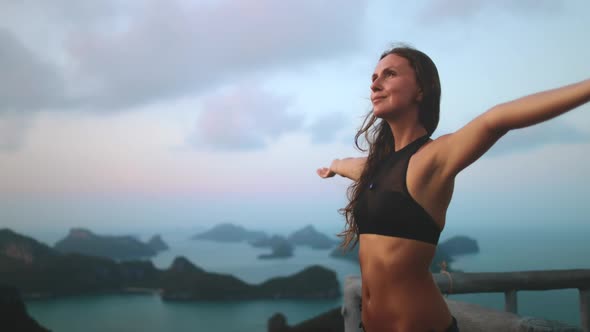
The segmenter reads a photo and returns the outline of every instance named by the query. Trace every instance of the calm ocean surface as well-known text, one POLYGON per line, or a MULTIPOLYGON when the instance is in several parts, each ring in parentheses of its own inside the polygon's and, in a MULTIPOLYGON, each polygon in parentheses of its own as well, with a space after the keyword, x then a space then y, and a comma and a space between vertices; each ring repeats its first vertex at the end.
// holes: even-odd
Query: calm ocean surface
MULTIPOLYGON (((26 302, 28 311, 40 324, 56 332, 103 331, 143 331, 147 332, 166 331, 265 331, 268 318, 278 311, 286 314, 289 324, 294 324, 340 305, 342 299, 315 301, 273 300, 255 301, 170 303, 161 301, 157 295, 101 295, 26 302)), ((480 247, 480 254, 461 257, 453 263, 453 268, 471 272, 490 272, 550 269, 590 268, 588 256, 590 252, 590 226, 581 226, 525 228, 521 227, 500 228, 480 227, 444 230, 442 240, 457 234, 464 234, 476 239, 480 247)), ((267 250, 252 248, 247 243, 231 244, 221 244, 205 241, 191 241, 186 238, 193 234, 179 233, 162 233, 163 239, 171 246, 170 250, 159 255, 153 259, 155 265, 166 269, 177 255, 182 255, 188 258, 195 264, 209 271, 233 274, 246 282, 259 283, 272 277, 290 275, 310 265, 319 264, 335 270, 342 283, 347 275, 359 275, 359 267, 354 263, 329 257, 329 250, 313 250, 303 247, 296 248, 294 257, 284 260, 257 260, 257 256, 267 250)), ((521 315, 561 320, 579 326, 578 290, 558 290, 541 292, 518 292, 518 310, 521 315)), ((503 294, 470 294, 450 296, 453 299, 475 303, 498 309, 503 309, 503 294)))

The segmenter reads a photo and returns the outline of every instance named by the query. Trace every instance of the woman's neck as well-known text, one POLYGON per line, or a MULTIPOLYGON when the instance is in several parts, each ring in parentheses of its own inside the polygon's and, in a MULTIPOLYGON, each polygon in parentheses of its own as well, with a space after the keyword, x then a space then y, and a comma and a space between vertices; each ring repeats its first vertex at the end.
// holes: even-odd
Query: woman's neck
POLYGON ((400 150, 418 138, 427 135, 427 131, 417 119, 405 118, 404 119, 386 120, 389 125, 394 137, 395 147, 395 152, 400 150))

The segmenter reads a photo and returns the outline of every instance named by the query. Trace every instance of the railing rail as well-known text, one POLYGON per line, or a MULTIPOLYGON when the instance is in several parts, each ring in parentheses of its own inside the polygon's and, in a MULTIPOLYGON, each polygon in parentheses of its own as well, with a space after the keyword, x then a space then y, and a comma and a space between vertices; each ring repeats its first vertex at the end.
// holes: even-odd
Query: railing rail
POLYGON ((571 270, 548 270, 504 272, 470 273, 457 272, 433 274, 435 281, 442 292, 456 294, 495 292, 501 292, 505 294, 505 308, 507 312, 517 313, 517 292, 522 290, 535 291, 565 289, 579 289, 580 316, 582 329, 586 332, 590 331, 590 270, 584 269, 573 269, 571 270))
MULTIPOLYGON (((439 289, 446 294, 489 293, 505 293, 505 311, 518 314, 517 291, 536 291, 566 289, 578 289, 581 325, 583 331, 590 332, 590 270, 584 269, 574 269, 570 270, 546 270, 530 271, 473 273, 457 272, 445 272, 432 274, 439 289)), ((360 279, 354 289, 344 289, 348 293, 347 298, 360 301, 360 279)))
POLYGON ((446 293, 452 288, 451 293, 456 294, 470 293, 503 292, 513 290, 542 290, 565 289, 575 288, 580 289, 590 288, 590 270, 575 269, 573 270, 546 270, 534 271, 500 272, 470 273, 458 272, 442 273, 437 273, 433 274, 436 283, 441 291, 446 293))

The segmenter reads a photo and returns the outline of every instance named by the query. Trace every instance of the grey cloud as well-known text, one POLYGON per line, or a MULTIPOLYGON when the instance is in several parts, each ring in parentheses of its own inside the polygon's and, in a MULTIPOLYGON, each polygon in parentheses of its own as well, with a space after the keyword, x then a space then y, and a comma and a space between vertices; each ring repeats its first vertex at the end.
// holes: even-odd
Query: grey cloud
POLYGON ((300 116, 289 114, 288 110, 290 106, 289 100, 283 97, 271 94, 261 89, 250 86, 243 86, 222 94, 211 95, 203 99, 203 108, 200 113, 195 131, 187 139, 188 143, 197 148, 206 148, 220 150, 251 150, 264 147, 270 141, 278 138, 284 133, 298 130, 301 126, 303 120, 300 116))
MULTIPOLYGON (((0 6, 5 16, 12 16, 25 14, 29 17, 39 15, 54 22, 58 21, 63 24, 66 23, 71 23, 79 25, 87 25, 94 21, 114 16, 122 11, 124 4, 128 1, 106 0, 97 1, 91 0, 57 0, 47 1, 25 0, 17 1, 3 1, 0 6)), ((32 24, 29 20, 26 24, 32 24)))
POLYGON ((456 20, 463 21, 468 20, 476 16, 485 8, 491 8, 496 11, 521 15, 529 15, 532 13, 540 13, 552 15, 560 11, 563 5, 560 1, 546 0, 521 0, 517 1, 509 0, 498 0, 494 1, 480 0, 430 0, 425 6, 419 14, 419 20, 421 24, 435 24, 447 21, 456 20))
POLYGON ((91 92, 79 98, 77 102, 89 105, 113 108, 130 106, 206 90, 225 81, 259 70, 269 69, 354 52, 359 43, 360 26, 364 15, 364 1, 357 1, 342 7, 334 1, 318 2, 314 0, 295 1, 245 0, 231 3, 225 2, 195 6, 183 6, 178 2, 153 2, 143 11, 129 19, 128 28, 122 33, 108 33, 96 30, 73 35, 68 44, 69 55, 76 61, 79 76, 86 80, 81 85, 94 87, 91 92))
MULTIPOLYGON (((205 2, 189 5, 180 1, 154 1, 134 3, 116 0, 94 1, 55 0, 50 2, 24 1, 0 1, 0 110, 0 115, 16 111, 30 114, 43 110, 61 110, 86 109, 102 111, 114 111, 181 96, 205 94, 217 87, 252 74, 353 53, 358 49, 367 0, 355 1, 344 6, 335 0, 324 1, 306 0, 294 1, 250 0, 205 2)), ((242 134, 240 142, 246 146, 254 146, 260 142, 258 138, 247 141, 242 134)), ((11 137, 21 137, 13 133, 11 137)))
POLYGON ((55 67, 38 57, 28 49, 7 30, 0 28, 0 151, 6 152, 20 149, 24 143, 27 131, 33 121, 31 112, 56 107, 65 103, 64 90, 64 81, 55 67))
POLYGON ((306 130, 311 136, 312 143, 318 144, 331 143, 337 141, 342 141, 342 136, 348 137, 347 144, 354 135, 352 120, 348 119, 348 117, 343 114, 334 112, 334 113, 324 115, 315 120, 311 125, 306 128, 306 130))
MULTIPOLYGON (((189 94, 198 94, 240 76, 284 66, 296 66, 303 62, 320 60, 326 57, 339 57, 356 51, 360 43, 360 33, 366 5, 366 0, 354 2, 342 7, 336 0, 318 2, 313 0, 293 1, 253 0, 210 2, 190 5, 179 1, 164 2, 158 1, 143 2, 135 5, 122 1, 76 1, 57 0, 49 5, 26 0, 21 2, 1 2, 0 16, 6 29, 0 37, 0 49, 3 53, 10 52, 7 60, 4 54, 0 60, 0 69, 10 69, 13 77, 34 77, 36 85, 28 96, 23 90, 4 92, 3 97, 10 96, 10 103, 23 105, 22 110, 35 111, 44 108, 59 107, 63 109, 85 107, 104 109, 118 109, 189 94), (29 51, 23 44, 38 48, 29 51)), ((0 86, 13 85, 12 79, 4 75, 0 77, 0 86)), ((0 112, 9 110, 7 105, 0 105, 0 112)))
POLYGON ((0 28, 0 113, 15 111, 27 111, 53 107, 64 102, 64 81, 55 67, 44 61, 29 50, 9 32, 0 28))
POLYGON ((583 132, 559 120, 553 120, 548 122, 529 127, 516 130, 510 132, 493 146, 486 155, 489 156, 498 156, 533 150, 549 144, 566 144, 585 143, 590 142, 590 133, 583 132))
POLYGON ((32 122, 32 118, 25 114, 14 112, 8 113, 0 114, 0 152, 12 152, 18 150, 24 145, 26 133, 30 127, 32 122))

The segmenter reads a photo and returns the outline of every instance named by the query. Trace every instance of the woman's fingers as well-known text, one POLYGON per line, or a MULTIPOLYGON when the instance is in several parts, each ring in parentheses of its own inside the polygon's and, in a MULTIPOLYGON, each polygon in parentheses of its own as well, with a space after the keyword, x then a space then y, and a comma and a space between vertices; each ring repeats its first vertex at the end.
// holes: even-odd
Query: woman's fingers
POLYGON ((334 174, 329 168, 325 167, 321 168, 320 167, 317 171, 317 173, 320 177, 325 178, 329 177, 334 176, 334 174))
POLYGON ((317 170, 317 174, 321 177, 325 177, 325 169, 327 168, 318 168, 317 170))

